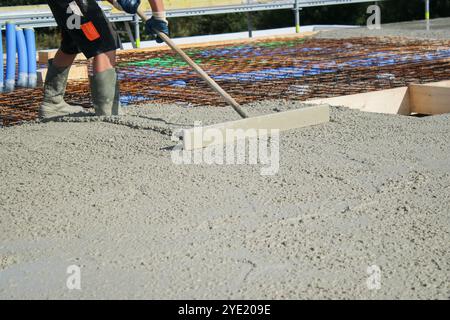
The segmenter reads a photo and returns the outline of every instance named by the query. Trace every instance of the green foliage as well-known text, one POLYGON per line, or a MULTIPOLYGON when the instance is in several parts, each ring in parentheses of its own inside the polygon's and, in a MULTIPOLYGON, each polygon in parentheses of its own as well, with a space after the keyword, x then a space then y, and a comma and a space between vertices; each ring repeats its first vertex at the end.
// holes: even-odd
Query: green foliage
MULTIPOLYGON (((184 36, 222 33, 243 31, 247 30, 247 13, 227 14, 219 15, 177 18, 170 20, 172 33, 173 36, 184 36)), ((301 25, 318 24, 356 24, 361 25, 365 23, 367 17, 366 10, 368 3, 360 4, 306 8, 301 13, 301 25)), ((424 0, 390 0, 379 3, 382 9, 382 19, 383 23, 391 22, 424 19, 424 0)), ((278 11, 267 11, 252 13, 251 17, 254 29, 264 29, 294 26, 294 15, 292 10, 280 10, 278 11)), ((39 48, 57 47, 59 42, 59 34, 55 28, 39 29, 37 33, 39 48)), ((450 0, 431 0, 431 16, 434 18, 450 16, 450 0)), ((36 4, 45 3, 45 0, 0 0, 0 6, 10 6, 12 1, 15 5, 36 4)), ((142 28, 143 40, 147 39, 142 28)))
MULTIPOLYGON (((171 26, 173 34, 177 36, 186 36, 194 34, 211 34, 242 31, 247 30, 247 14, 225 14, 223 15, 179 18, 171 20, 171 26)), ((306 8, 301 11, 301 25, 320 24, 338 24, 363 25, 367 18, 366 10, 368 5, 373 3, 362 3, 337 6, 330 6, 306 8)), ((424 12, 424 0, 390 0, 388 1, 379 2, 382 12, 382 19, 383 23, 423 19, 425 15, 424 12)), ((292 10, 280 10, 276 11, 264 11, 251 14, 253 25, 255 29, 262 29, 288 27, 294 25, 294 15, 292 10)), ((437 18, 450 16, 450 0, 431 0, 431 18, 437 18)))

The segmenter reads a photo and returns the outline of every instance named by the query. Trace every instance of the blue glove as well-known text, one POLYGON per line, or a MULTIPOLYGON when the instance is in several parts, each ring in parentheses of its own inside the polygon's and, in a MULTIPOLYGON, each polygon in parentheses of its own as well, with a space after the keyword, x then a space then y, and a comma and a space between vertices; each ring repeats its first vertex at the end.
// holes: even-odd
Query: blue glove
POLYGON ((117 1, 120 5, 124 11, 130 14, 136 14, 140 4, 140 0, 117 0, 117 1))
POLYGON ((150 35, 155 39, 157 43, 162 43, 164 42, 161 38, 157 36, 157 34, 155 30, 163 33, 167 35, 169 35, 169 29, 168 24, 167 22, 162 20, 158 20, 153 17, 146 21, 146 32, 150 35))

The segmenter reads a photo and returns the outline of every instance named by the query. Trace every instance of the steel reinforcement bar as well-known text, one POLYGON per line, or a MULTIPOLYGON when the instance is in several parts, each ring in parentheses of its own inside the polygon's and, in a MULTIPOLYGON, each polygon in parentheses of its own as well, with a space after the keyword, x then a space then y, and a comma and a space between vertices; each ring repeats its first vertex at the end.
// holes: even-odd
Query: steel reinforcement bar
MULTIPOLYGON (((194 60, 241 104, 270 99, 308 100, 314 98, 324 98, 394 88, 410 84, 449 80, 450 70, 450 41, 424 41, 393 38, 313 39, 292 38, 273 41, 258 41, 244 44, 187 49, 187 53, 194 60)), ((142 51, 120 52, 118 60, 118 66, 121 85, 121 101, 123 106, 156 103, 173 103, 194 105, 224 106, 223 102, 186 64, 170 51, 142 51)), ((12 93, 0 94, 0 124, 6 126, 36 119, 38 107, 42 98, 42 89, 20 89, 12 93)), ((91 107, 88 82, 71 82, 68 87, 66 101, 91 107)))

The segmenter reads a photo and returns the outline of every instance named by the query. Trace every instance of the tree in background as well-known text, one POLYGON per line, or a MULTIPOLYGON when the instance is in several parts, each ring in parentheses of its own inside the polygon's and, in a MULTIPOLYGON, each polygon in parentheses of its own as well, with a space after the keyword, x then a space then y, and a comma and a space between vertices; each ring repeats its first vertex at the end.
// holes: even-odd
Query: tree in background
MULTIPOLYGON (((223 14, 225 15, 211 16, 178 18, 172 20, 172 31, 178 36, 187 36, 193 34, 211 34, 242 31, 247 30, 247 25, 246 14, 223 14)), ((322 24, 333 24, 364 25, 367 18, 366 10, 369 3, 362 3, 360 4, 353 4, 306 8, 301 13, 301 25, 322 24)), ((425 7, 424 0, 390 0, 379 2, 382 12, 382 22, 384 23, 423 19, 425 14, 425 7)), ((277 11, 267 11, 252 13, 253 24, 255 29, 264 29, 289 27, 294 25, 294 15, 292 10, 281 10, 277 11)), ((450 15, 450 0, 431 0, 431 10, 432 18, 446 17, 450 15)))

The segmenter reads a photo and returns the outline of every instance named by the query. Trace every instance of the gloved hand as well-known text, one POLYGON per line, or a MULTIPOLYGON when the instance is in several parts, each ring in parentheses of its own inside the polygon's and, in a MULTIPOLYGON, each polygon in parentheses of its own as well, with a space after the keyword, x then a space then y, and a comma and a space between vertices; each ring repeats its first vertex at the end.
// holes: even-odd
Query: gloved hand
POLYGON ((155 30, 163 33, 167 35, 169 35, 169 31, 168 22, 164 20, 155 19, 155 17, 153 17, 146 21, 146 32, 150 35, 155 39, 157 43, 162 43, 164 42, 161 38, 157 36, 157 34, 155 30))
POLYGON ((140 0, 117 0, 117 1, 120 5, 124 11, 130 14, 136 14, 140 4, 140 0))

